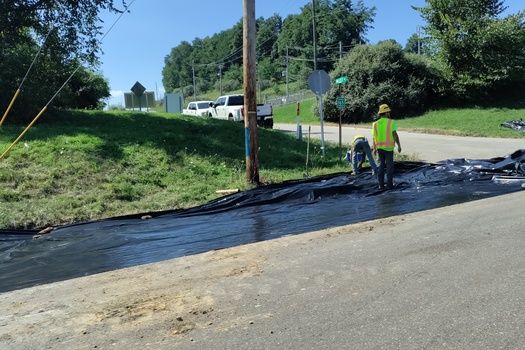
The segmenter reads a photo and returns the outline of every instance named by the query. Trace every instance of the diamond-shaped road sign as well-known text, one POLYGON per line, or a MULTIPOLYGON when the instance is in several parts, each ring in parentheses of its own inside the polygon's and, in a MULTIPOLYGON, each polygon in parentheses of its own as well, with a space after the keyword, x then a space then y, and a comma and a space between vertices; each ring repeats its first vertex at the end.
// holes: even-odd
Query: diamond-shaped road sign
POLYGON ((141 84, 137 81, 133 86, 131 89, 132 92, 139 97, 146 91, 146 88, 141 84))

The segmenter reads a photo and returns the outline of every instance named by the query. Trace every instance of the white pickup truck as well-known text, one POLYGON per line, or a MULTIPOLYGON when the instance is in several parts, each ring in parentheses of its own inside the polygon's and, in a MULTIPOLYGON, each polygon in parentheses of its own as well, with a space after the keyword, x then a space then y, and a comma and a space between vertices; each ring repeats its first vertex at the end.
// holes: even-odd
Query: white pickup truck
POLYGON ((186 109, 183 109, 182 114, 187 115, 198 116, 207 117, 208 115, 208 110, 210 107, 210 103, 213 103, 213 101, 195 101, 189 103, 186 109))
MULTIPOLYGON (((209 104, 208 115, 209 117, 234 121, 244 121, 244 97, 243 93, 238 95, 229 95, 221 96, 213 103, 209 104)), ((271 104, 257 104, 257 122, 258 126, 269 128, 273 128, 273 110, 271 104)))

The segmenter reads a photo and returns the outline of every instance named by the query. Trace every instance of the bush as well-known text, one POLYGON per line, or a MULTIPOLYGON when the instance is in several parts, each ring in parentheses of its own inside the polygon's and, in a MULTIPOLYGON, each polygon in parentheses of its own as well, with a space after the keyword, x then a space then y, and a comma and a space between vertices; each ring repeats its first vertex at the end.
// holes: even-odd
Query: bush
POLYGON ((355 123, 371 121, 375 118, 379 105, 386 102, 392 109, 394 115, 401 117, 413 115, 426 109, 435 101, 438 76, 428 60, 420 56, 403 52, 402 47, 391 40, 374 45, 358 45, 344 58, 340 61, 331 74, 332 81, 341 76, 348 76, 348 81, 340 86, 334 84, 328 92, 324 104, 324 117, 326 121, 339 121, 339 110, 336 105, 336 97, 344 97, 346 101, 346 107, 343 111, 343 121, 347 123, 355 123))

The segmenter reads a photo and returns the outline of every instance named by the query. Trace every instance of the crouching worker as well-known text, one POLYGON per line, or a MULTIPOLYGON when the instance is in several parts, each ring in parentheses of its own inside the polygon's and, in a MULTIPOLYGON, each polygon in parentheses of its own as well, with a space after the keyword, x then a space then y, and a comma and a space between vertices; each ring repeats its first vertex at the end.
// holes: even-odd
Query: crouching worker
POLYGON ((351 146, 351 147, 353 174, 357 175, 365 160, 367 157, 372 170, 372 175, 377 175, 377 166, 373 157, 371 149, 367 139, 362 135, 356 135, 353 140, 351 146), (362 154, 360 161, 358 158, 358 153, 362 154))

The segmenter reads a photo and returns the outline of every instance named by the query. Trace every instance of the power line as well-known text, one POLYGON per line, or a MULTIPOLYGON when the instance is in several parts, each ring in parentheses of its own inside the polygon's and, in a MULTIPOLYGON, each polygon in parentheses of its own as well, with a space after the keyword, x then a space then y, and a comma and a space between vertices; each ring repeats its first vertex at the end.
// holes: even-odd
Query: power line
MULTIPOLYGON (((77 67, 70 75, 63 84, 56 92, 42 109, 32 121, 24 130, 18 137, 7 149, 4 153, 0 155, 0 160, 8 153, 29 130, 44 112, 51 103, 66 85, 70 81, 73 76, 80 68, 85 63, 87 59, 97 48, 95 47, 86 55, 84 59, 80 61, 79 65, 77 67)), ((115 21, 113 24, 103 36, 99 42, 100 44, 107 35, 124 14, 134 2, 136 0, 132 0, 130 3, 115 21)))
POLYGON ((32 62, 29 67, 19 86, 16 91, 1 120, 0 121, 0 126, 2 125, 11 108, 19 94, 23 85, 42 49, 49 35, 54 28, 54 26, 52 25, 46 35, 42 43, 39 47, 38 51, 35 55, 32 62))

